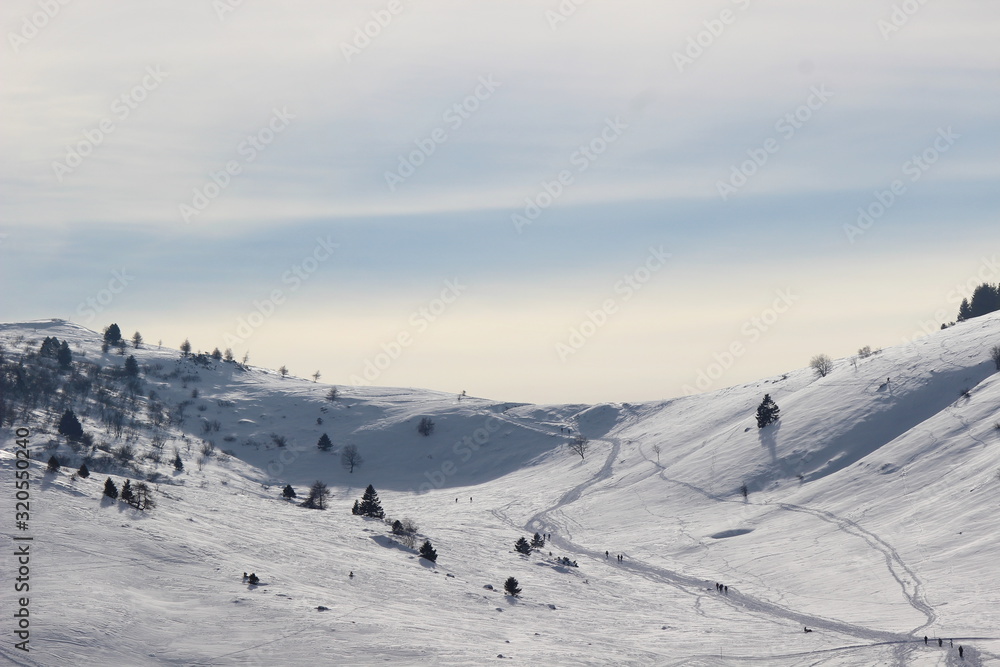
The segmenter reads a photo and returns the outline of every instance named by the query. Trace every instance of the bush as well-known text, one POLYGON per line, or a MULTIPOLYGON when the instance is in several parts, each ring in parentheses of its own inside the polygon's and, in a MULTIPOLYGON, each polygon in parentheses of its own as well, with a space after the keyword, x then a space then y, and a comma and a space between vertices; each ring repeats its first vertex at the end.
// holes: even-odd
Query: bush
POLYGON ((282 496, 287 499, 291 499, 296 497, 296 493, 290 484, 289 484, 284 487, 282 492, 282 496))
POLYGON ((424 436, 428 436, 432 434, 435 426, 433 421, 428 417, 422 417, 418 425, 418 432, 424 436))
POLYGON ((861 358, 867 358, 872 356, 872 351, 871 347, 866 345, 858 349, 858 356, 861 358))

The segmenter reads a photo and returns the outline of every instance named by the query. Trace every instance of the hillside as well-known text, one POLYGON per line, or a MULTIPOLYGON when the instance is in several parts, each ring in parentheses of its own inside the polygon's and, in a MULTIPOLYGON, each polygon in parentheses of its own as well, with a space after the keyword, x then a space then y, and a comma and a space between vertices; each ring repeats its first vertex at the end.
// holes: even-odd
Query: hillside
MULTIPOLYGON (((132 665, 479 664, 500 658, 540 664, 705 665, 757 662, 777 665, 1000 664, 1000 597, 995 558, 1000 551, 1000 378, 987 350, 1000 342, 1000 314, 991 314, 863 359, 840 359, 824 379, 806 369, 701 395, 643 404, 529 406, 422 390, 340 386, 333 401, 329 385, 152 346, 102 353, 100 334, 63 321, 1 324, 0 338, 10 378, 21 361, 41 388, 37 404, 16 412, 13 423, 31 430, 31 530, 31 534, 30 653, 16 650, 8 634, 0 653, 12 665, 118 664, 132 665), (434 565, 393 540, 385 523, 352 515, 350 508, 369 482, 377 488, 388 518, 412 518, 440 554, 434 565), (147 479, 158 506, 145 513, 101 497, 104 480, 147 479), (302 496, 319 479, 332 491, 328 510, 308 510, 280 498, 287 483, 302 496), (95 446, 69 443, 55 431, 65 408, 76 411, 95 446), (32 355, 48 335, 70 344, 72 370, 32 355), (782 409, 779 423, 757 430, 753 411, 768 392, 782 409), (527 557, 513 552, 514 541, 535 532, 552 534, 545 547, 527 557), (352 474, 341 463, 341 451, 355 445, 365 460, 352 474), (524 591, 516 600, 500 592, 507 576, 516 576, 524 591), (141 370, 131 389, 121 369, 132 354, 141 370), (583 459, 567 447, 578 433, 590 439, 583 459), (240 581, 243 571, 258 573, 263 584, 254 588, 240 581), (85 456, 93 474, 86 480, 73 475, 85 456), (54 453, 64 467, 46 475, 44 462, 54 453), (416 431, 425 416, 436 426, 426 438, 416 431), (328 453, 315 447, 323 432, 334 442, 328 453), (923 636, 946 638, 943 647, 924 645, 923 636), (185 463, 181 472, 171 465, 175 448, 185 463), (116 438, 113 410, 126 417, 116 438), (123 443, 134 446, 133 460, 121 454, 123 443), (165 444, 157 463, 154 442, 165 444)), ((5 425, 0 443, 8 554, 14 554, 15 431, 5 425)), ((0 598, 5 613, 19 607, 9 582, 0 598)))

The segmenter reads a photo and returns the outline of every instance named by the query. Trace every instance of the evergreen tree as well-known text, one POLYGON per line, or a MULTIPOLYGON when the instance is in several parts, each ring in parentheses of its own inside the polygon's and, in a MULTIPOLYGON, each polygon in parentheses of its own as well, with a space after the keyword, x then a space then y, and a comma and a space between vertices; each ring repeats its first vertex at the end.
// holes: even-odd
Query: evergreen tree
POLYGON ((133 377, 137 377, 139 374, 139 366, 134 356, 130 354, 126 359, 124 366, 124 369, 126 376, 133 377))
POLYGON ((89 477, 90 473, 88 468, 85 462, 81 464, 81 465, 78 471, 78 476, 85 479, 89 477))
POLYGON ((393 534, 397 535, 401 535, 405 532, 401 521, 397 519, 393 523, 391 529, 393 534))
POLYGON ((508 595, 516 597, 521 593, 521 588, 519 588, 519 583, 515 577, 511 576, 506 580, 504 585, 504 589, 508 595))
POLYGON ((769 394, 766 394, 761 404, 758 406, 756 416, 758 428, 763 428, 774 422, 778 421, 780 410, 771 398, 769 394))
POLYGON ((323 433, 319 439, 317 445, 318 449, 325 452, 333 448, 333 444, 329 437, 326 433, 323 433))
POLYGON ((45 337, 39 348, 38 354, 40 357, 53 359, 57 357, 60 346, 59 340, 55 337, 45 337))
POLYGON ((217 361, 218 361, 222 360, 223 356, 221 351, 220 351, 218 347, 216 347, 211 354, 212 358, 217 361))
POLYGON ((234 356, 231 348, 227 348, 223 355, 223 360, 227 362, 234 362, 234 356))
POLYGON ((116 344, 117 342, 121 340, 121 332, 120 327, 115 323, 113 323, 104 330, 104 342, 110 345, 116 344))
POLYGON ((352 514, 356 515, 360 515, 361 513, 360 504, 360 500, 356 500, 353 506, 352 510, 352 514))
POLYGON ((176 471, 183 471, 184 468, 182 460, 179 452, 176 452, 175 457, 173 463, 176 471))
POLYGON ((117 499, 119 494, 117 486, 116 486, 113 481, 110 477, 105 481, 104 491, 104 495, 112 499, 117 499))
POLYGON ((437 552, 433 548, 431 543, 429 540, 425 540, 425 541, 420 548, 419 555, 423 558, 432 562, 436 562, 437 556, 437 552))
POLYGON ((531 547, 534 549, 540 549, 544 547, 545 541, 543 537, 536 531, 531 542, 531 547))
POLYGON ((69 370, 72 365, 72 353, 67 342, 63 341, 60 346, 56 355, 60 368, 64 370, 69 370))
POLYGON ((180 347, 180 351, 182 352, 182 356, 187 357, 190 353, 192 348, 191 344, 187 338, 182 343, 180 347))
POLYGON ((519 553, 526 555, 530 554, 532 550, 531 546, 526 539, 522 535, 515 544, 515 550, 519 553))
POLYGON ((70 441, 76 441, 83 437, 83 430, 81 424, 72 410, 66 410, 60 420, 58 428, 58 432, 62 435, 66 436, 70 441))
POLYGON ((131 339, 135 349, 139 349, 143 342, 143 338, 139 331, 135 331, 131 339))
POLYGON ((284 487, 282 493, 283 497, 287 499, 291 499, 296 497, 296 493, 290 484, 289 484, 284 487))
POLYGON ((58 460, 55 455, 52 455, 48 461, 47 466, 47 471, 51 473, 55 473, 60 469, 60 465, 58 460))
POLYGON ((362 497, 359 509, 359 513, 364 516, 376 518, 384 518, 384 511, 381 505, 376 491, 372 485, 368 485, 362 497))
POLYGON ((129 480, 127 478, 121 489, 120 497, 122 501, 129 503, 133 501, 134 497, 131 485, 129 480))

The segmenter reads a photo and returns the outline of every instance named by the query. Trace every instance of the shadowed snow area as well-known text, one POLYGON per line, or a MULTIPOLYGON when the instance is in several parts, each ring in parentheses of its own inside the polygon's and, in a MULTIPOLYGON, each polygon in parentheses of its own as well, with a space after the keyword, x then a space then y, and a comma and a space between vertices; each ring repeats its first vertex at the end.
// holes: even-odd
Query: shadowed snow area
MULTIPOLYGON (((0 646, 0 663, 20 665, 122 664, 135 665, 481 664, 501 659, 543 665, 876 665, 1000 665, 1000 611, 996 559, 1000 549, 1000 379, 988 351, 1000 342, 1000 314, 975 319, 868 358, 838 360, 824 379, 805 369, 707 394, 643 404, 532 405, 414 389, 339 386, 336 401, 327 398, 331 385, 205 358, 202 363, 155 346, 101 353, 101 335, 64 321, 1 324, 4 361, 16 362, 50 335, 69 342, 79 373, 111 378, 131 353, 140 363, 141 390, 133 397, 92 387, 87 397, 58 395, 13 420, 31 430, 30 654, 16 649, 10 632, 0 646), (389 519, 411 519, 417 526, 416 545, 430 539, 439 556, 433 566, 395 536, 385 521, 352 515, 351 508, 372 483, 389 519), (105 479, 148 479, 157 507, 144 512, 101 496, 105 479), (99 449, 91 453, 55 434, 59 416, 71 405, 99 449), (307 509, 280 497, 289 483, 301 501, 317 479, 330 489, 326 510, 307 509), (767 392, 781 408, 780 422, 758 430, 754 411, 767 392), (134 415, 119 437, 104 423, 99 400, 134 415), (552 535, 528 556, 513 551, 517 538, 552 535), (354 444, 364 461, 351 472, 340 461, 346 446, 354 444), (105 453, 132 443, 136 458, 126 466, 105 453), (170 421, 153 426, 151 402, 164 404, 170 421), (590 439, 584 458, 568 448, 578 434, 590 439), (504 595, 504 581, 512 575, 520 582, 520 597, 504 595), (161 462, 151 459, 154 435, 166 440, 161 462), (73 474, 88 452, 92 462, 87 480, 73 474), (54 453, 63 468, 45 474, 45 462, 54 453), (417 432, 424 417, 434 421, 430 436, 417 432), (324 432, 334 444, 328 452, 316 447, 324 432), (244 584, 242 572, 256 572, 260 585, 244 584), (172 467, 175 448, 185 470, 172 467)), ((11 527, 17 445, 13 429, 4 427, 0 463, 11 527)), ((19 596, 9 581, 0 595, 3 612, 13 614, 19 596)), ((6 572, 16 572, 12 527, 2 561, 6 572)))

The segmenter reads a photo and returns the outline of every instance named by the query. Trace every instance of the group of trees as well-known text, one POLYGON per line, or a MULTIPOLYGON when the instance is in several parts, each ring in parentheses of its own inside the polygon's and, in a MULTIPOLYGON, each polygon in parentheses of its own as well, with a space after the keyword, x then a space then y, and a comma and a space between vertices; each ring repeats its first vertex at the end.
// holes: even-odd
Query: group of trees
POLYGON ((124 502, 139 510, 144 510, 154 508, 155 504, 151 496, 151 492, 148 486, 145 482, 138 482, 133 486, 128 478, 126 479, 120 490, 109 476, 106 480, 103 493, 112 500, 119 499, 124 502))
POLYGON ((1000 284, 994 285, 983 283, 975 288, 971 299, 962 299, 956 321, 963 321, 1000 310, 1000 284))

